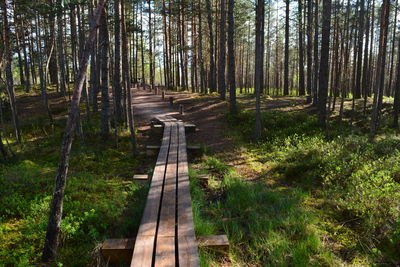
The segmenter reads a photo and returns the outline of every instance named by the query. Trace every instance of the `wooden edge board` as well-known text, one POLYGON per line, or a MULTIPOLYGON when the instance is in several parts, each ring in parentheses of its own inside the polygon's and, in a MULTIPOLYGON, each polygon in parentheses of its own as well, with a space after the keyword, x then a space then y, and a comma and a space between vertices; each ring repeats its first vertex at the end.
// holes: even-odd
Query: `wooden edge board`
POLYGON ((178 209, 178 246, 180 266, 185 266, 195 267, 200 266, 198 250, 195 237, 193 218, 192 205, 190 193, 190 188, 188 170, 185 130, 183 123, 178 122, 179 134, 178 167, 178 209))

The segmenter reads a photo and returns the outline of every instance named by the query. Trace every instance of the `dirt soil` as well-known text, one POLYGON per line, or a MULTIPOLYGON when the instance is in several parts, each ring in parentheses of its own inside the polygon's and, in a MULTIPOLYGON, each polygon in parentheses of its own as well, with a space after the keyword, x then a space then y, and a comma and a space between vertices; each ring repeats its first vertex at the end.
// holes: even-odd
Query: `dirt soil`
MULTIPOLYGON (((161 95, 156 95, 148 90, 134 89, 133 103, 135 115, 135 119, 138 126, 139 133, 144 133, 151 128, 151 119, 159 115, 170 115, 186 123, 195 124, 197 128, 196 132, 188 135, 188 143, 203 145, 209 150, 216 152, 222 151, 233 145, 232 141, 225 137, 224 131, 228 127, 224 121, 223 116, 227 106, 227 102, 222 102, 215 97, 199 96, 196 94, 181 92, 166 92, 164 101, 161 95), (184 111, 183 115, 179 114, 180 105, 183 105, 184 111), (174 98, 173 104, 171 107, 169 100, 170 96, 174 98)), ((149 143, 156 140, 148 140, 149 143)))

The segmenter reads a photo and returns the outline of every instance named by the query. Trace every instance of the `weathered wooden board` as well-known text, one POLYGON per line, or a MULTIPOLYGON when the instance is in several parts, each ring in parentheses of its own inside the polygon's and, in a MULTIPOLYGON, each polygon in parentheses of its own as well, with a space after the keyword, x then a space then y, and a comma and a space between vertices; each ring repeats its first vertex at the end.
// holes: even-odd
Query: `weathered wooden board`
POLYGON ((178 195, 177 193, 178 201, 178 216, 177 220, 178 224, 178 245, 180 266, 200 266, 197 246, 195 237, 190 190, 190 185, 188 171, 185 130, 183 123, 178 123, 179 131, 179 141, 178 164, 178 195))
POLYGON ((154 250, 154 244, 157 227, 162 191, 163 190, 165 173, 170 143, 171 127, 171 123, 165 123, 164 134, 161 148, 158 156, 151 183, 145 208, 137 236, 131 264, 131 266, 151 266, 154 250))

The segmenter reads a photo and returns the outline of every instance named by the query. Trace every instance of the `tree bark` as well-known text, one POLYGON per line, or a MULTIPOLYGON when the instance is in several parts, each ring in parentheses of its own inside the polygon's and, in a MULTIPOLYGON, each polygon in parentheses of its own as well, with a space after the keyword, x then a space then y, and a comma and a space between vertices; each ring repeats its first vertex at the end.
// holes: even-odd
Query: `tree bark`
POLYGON ((262 43, 264 34, 263 27, 263 23, 265 15, 265 4, 264 0, 257 0, 256 11, 256 27, 255 50, 255 85, 256 107, 256 113, 255 134, 255 138, 260 139, 262 135, 262 126, 260 104, 260 93, 262 89, 262 85, 263 81, 262 79, 263 67, 263 56, 264 52, 262 43))
POLYGON ((120 124, 124 121, 123 116, 122 99, 121 76, 121 42, 120 35, 121 37, 120 16, 120 0, 115 0, 114 3, 114 61, 114 68, 113 83, 115 96, 114 94, 113 99, 115 103, 115 113, 116 111, 115 118, 117 123, 120 124))
POLYGON ((12 69, 12 55, 10 39, 10 27, 8 21, 8 16, 7 11, 8 9, 6 1, 1 1, 1 6, 3 13, 3 31, 4 53, 5 66, 6 82, 6 88, 8 95, 10 104, 12 119, 14 127, 16 139, 18 143, 21 143, 21 137, 19 125, 19 121, 16 103, 15 97, 14 84, 12 69))
POLYGON ((314 66, 313 71, 314 75, 312 92, 313 96, 313 104, 315 107, 318 103, 318 90, 319 70, 319 50, 318 52, 319 46, 319 4, 318 0, 315 0, 314 22, 314 66))
POLYGON ((285 28, 285 47, 284 66, 284 95, 289 95, 289 4, 289 0, 286 0, 286 5, 285 28))
POLYGON ((305 93, 305 86, 304 67, 304 53, 303 32, 303 26, 302 9, 303 7, 302 0, 298 0, 298 7, 299 35, 299 95, 304 97, 305 93))
POLYGON ((129 71, 128 48, 128 43, 126 27, 125 16, 125 9, 124 0, 121 3, 121 9, 122 41, 122 56, 123 78, 123 84, 124 88, 127 93, 127 100, 128 123, 130 132, 130 136, 132 148, 132 153, 134 157, 137 152, 137 148, 135 132, 134 120, 132 102, 131 87, 129 71))
POLYGON ((101 45, 100 57, 101 79, 101 104, 102 108, 101 113, 101 133, 103 138, 107 138, 110 133, 110 120, 109 115, 110 111, 109 88, 109 36, 107 20, 107 13, 104 8, 101 18, 100 22, 99 37, 101 45))
POLYGON ((98 26, 101 15, 105 2, 105 0, 99 0, 96 12, 91 24, 90 34, 85 46, 85 50, 81 62, 80 70, 74 85, 74 89, 68 117, 64 135, 61 148, 57 174, 55 181, 55 188, 52 201, 50 207, 49 219, 47 229, 44 249, 43 250, 42 261, 46 263, 53 262, 56 260, 59 235, 60 231, 60 227, 63 211, 63 204, 69 160, 71 148, 73 140, 74 130, 79 114, 79 105, 84 81, 86 76, 88 60, 95 36, 96 30, 98 26))
POLYGON ((229 81, 230 101, 230 114, 237 114, 236 97, 236 76, 235 67, 236 69, 235 62, 235 51, 234 40, 235 36, 234 31, 235 24, 234 17, 234 12, 235 0, 229 0, 228 11, 228 77, 229 81))
POLYGON ((226 56, 226 34, 225 29, 226 21, 225 0, 220 0, 220 20, 219 47, 218 80, 218 89, 219 95, 221 100, 225 100, 226 96, 225 72, 226 56))
POLYGON ((370 134, 371 137, 374 137, 377 131, 379 118, 379 114, 381 110, 383 96, 384 86, 384 80, 386 57, 387 50, 386 52, 388 30, 390 7, 390 0, 383 0, 380 19, 381 19, 380 27, 379 48, 378 58, 377 63, 377 67, 374 88, 375 86, 374 94, 373 105, 371 117, 370 134))
POLYGON ((58 3, 57 18, 57 23, 58 27, 57 32, 57 46, 59 70, 59 75, 58 79, 59 89, 62 95, 66 97, 66 77, 65 68, 66 64, 65 60, 64 49, 63 27, 63 17, 62 4, 62 0, 58 0, 57 5, 58 3))
POLYGON ((209 60, 210 66, 209 79, 208 77, 209 82, 208 86, 210 90, 210 92, 216 92, 216 75, 214 53, 214 44, 213 27, 212 12, 211 7, 210 0, 205 0, 206 4, 208 22, 209 34, 209 60))
POLYGON ((355 96, 354 94, 355 99, 357 99, 361 98, 361 86, 362 62, 363 49, 364 31, 364 18, 365 0, 360 0, 360 7, 359 22, 358 49, 357 68, 356 75, 355 96))
POLYGON ((331 0, 323 0, 322 21, 322 30, 321 49, 321 53, 319 77, 319 87, 318 100, 319 120, 322 125, 326 126, 327 114, 327 110, 326 108, 328 91, 329 71, 329 50, 330 38, 331 16, 331 0))

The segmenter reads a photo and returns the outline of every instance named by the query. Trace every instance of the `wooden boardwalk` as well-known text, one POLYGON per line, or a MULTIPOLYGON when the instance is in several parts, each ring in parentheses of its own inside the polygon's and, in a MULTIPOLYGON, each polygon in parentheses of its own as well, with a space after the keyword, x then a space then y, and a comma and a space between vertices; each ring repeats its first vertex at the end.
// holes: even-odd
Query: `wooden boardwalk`
POLYGON ((137 236, 132 257, 131 266, 135 267, 166 266, 178 266, 182 267, 191 266, 199 266, 199 260, 198 251, 194 229, 190 190, 188 171, 187 150, 184 124, 169 115, 156 118, 164 125, 164 130, 162 142, 153 175, 147 201, 137 236))

